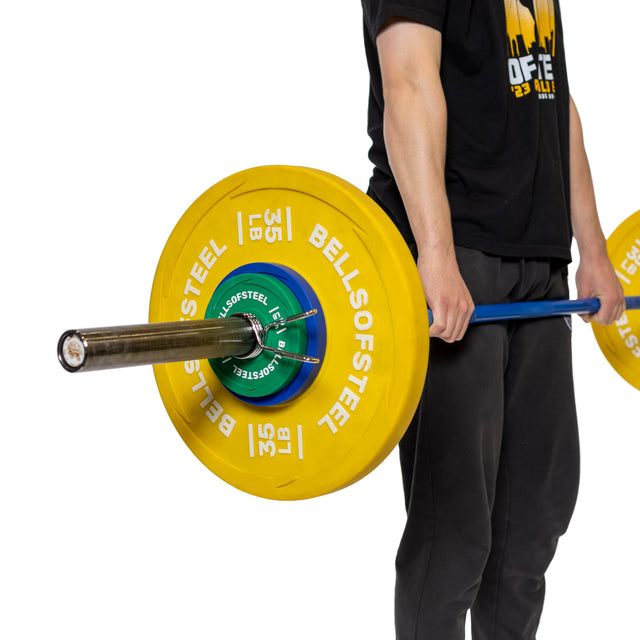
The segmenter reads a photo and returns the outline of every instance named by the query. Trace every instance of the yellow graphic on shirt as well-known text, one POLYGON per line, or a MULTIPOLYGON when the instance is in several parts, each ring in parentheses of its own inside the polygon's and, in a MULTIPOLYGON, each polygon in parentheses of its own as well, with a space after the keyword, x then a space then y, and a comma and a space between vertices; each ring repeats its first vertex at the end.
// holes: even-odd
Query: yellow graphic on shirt
POLYGON ((535 92, 542 99, 555 99, 555 84, 552 61, 555 55, 556 37, 555 11, 553 0, 504 0, 508 43, 508 62, 509 78, 512 90, 517 99, 535 92))

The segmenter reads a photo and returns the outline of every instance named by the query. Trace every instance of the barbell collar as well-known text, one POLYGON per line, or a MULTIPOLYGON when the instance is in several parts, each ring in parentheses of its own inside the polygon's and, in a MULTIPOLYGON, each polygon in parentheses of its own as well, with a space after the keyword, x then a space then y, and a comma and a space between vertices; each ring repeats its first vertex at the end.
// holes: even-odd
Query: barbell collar
POLYGON ((303 363, 312 364, 320 364, 321 360, 315 357, 274 348, 267 346, 265 342, 268 332, 272 330, 278 329, 288 324, 304 320, 317 314, 318 309, 312 309, 289 317, 272 322, 264 326, 255 315, 241 312, 232 315, 231 317, 241 317, 250 322, 256 339, 256 344, 254 349, 246 355, 236 356, 240 359, 249 359, 255 357, 263 351, 267 351, 288 359, 303 363))

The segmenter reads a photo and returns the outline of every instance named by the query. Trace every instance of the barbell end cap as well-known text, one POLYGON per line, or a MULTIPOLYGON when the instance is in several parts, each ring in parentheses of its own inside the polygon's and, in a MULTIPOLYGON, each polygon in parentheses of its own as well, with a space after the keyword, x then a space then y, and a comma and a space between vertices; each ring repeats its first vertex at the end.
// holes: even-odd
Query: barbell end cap
POLYGON ((86 363, 87 359, 87 348, 81 334, 76 329, 63 333, 58 342, 58 358, 63 368, 67 371, 73 373, 82 370, 86 363))

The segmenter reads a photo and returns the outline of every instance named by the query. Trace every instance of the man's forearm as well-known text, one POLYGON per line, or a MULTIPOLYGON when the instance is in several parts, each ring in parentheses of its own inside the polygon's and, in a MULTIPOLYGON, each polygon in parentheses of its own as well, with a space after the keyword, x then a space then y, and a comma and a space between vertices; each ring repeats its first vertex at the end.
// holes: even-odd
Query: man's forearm
POLYGON ((433 250, 452 249, 453 245, 449 205, 445 187, 444 174, 447 119, 446 104, 439 77, 439 57, 440 35, 434 31, 431 55, 426 55, 419 65, 408 65, 400 69, 388 70, 385 76, 385 102, 384 127, 385 143, 391 168, 402 197, 416 243, 421 250, 433 250))
POLYGON ((606 241, 601 228, 597 211, 596 201, 592 177, 584 144, 582 126, 575 103, 570 99, 570 180, 571 218, 574 235, 581 255, 585 256, 593 254, 606 254, 606 241))
POLYGON ((414 237, 419 250, 428 251, 451 249, 453 245, 449 204, 444 183, 444 146, 446 142, 446 109, 425 101, 421 93, 411 86, 395 89, 394 95, 388 97, 385 113, 385 139, 392 170, 402 196, 414 237))
POLYGON ((418 252, 418 266, 428 303, 432 310, 434 318, 430 333, 447 341, 460 340, 464 334, 469 317, 473 309, 473 303, 459 270, 454 245, 450 208, 445 186, 444 171, 446 136, 446 111, 433 104, 433 98, 426 100, 419 90, 410 85, 387 92, 384 126, 386 146, 392 170, 403 200, 418 252))
POLYGON ((391 22, 379 35, 377 41, 382 73, 385 102, 384 126, 386 146, 391 168, 400 191, 418 250, 418 267, 428 303, 432 310, 434 319, 430 334, 449 342, 461 339, 465 332, 473 309, 473 301, 459 271, 454 248, 450 209, 445 186, 446 130, 447 120, 445 100, 440 77, 441 34, 434 29, 406 21, 391 22))
POLYGON ((588 160, 584 144, 582 128, 576 106, 571 98, 570 103, 570 172, 571 218, 573 230, 580 256, 580 262, 576 275, 576 281, 579 297, 596 297, 600 299, 601 305, 599 312, 592 317, 584 318, 604 324, 610 324, 620 317, 624 309, 624 293, 622 287, 615 274, 607 253, 606 240, 601 227, 597 210, 594 188, 588 160))

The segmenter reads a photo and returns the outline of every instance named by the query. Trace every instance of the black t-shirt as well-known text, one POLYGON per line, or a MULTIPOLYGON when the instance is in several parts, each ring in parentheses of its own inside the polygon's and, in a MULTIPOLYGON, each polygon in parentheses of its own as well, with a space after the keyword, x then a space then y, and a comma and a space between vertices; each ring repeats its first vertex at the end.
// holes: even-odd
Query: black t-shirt
POLYGON ((447 151, 445 177, 451 210, 455 243, 505 257, 556 258, 570 262, 571 229, 569 207, 569 94, 558 0, 363 0, 365 47, 371 77, 368 132, 373 142, 369 156, 375 167, 368 192, 390 215, 410 245, 413 241, 407 216, 389 166, 383 139, 383 90, 375 40, 382 25, 389 17, 404 17, 438 29, 443 35, 441 75, 448 111, 447 151))

